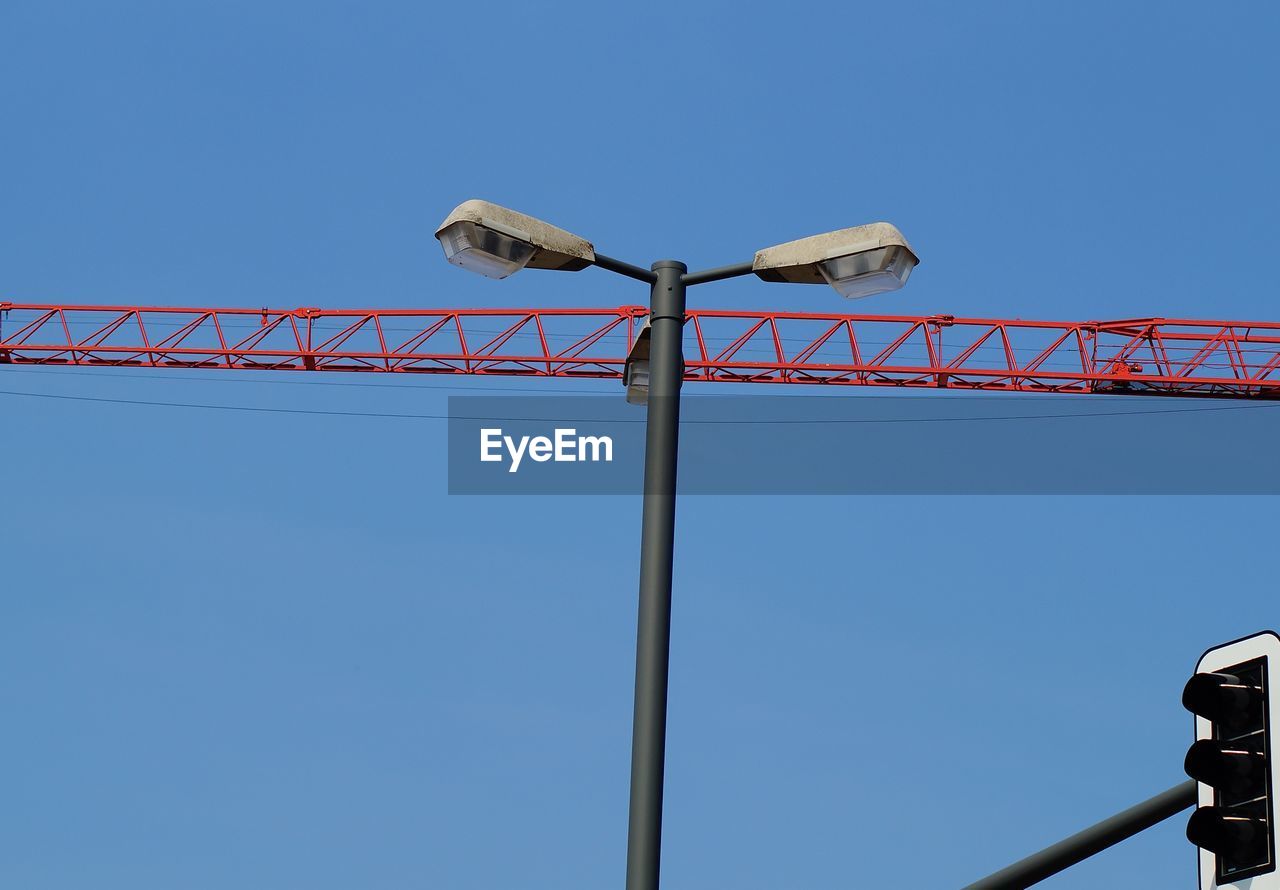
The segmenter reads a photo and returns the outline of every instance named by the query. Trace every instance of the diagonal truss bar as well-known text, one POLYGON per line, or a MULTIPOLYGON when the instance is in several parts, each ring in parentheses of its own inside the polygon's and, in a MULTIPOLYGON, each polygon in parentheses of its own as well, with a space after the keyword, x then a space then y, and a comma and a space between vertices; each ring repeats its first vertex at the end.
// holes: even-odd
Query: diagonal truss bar
MULTIPOLYGON (((693 310, 686 326, 686 378, 691 381, 1060 393, 1156 394, 1238 398, 1280 398, 1280 322, 1142 318, 1110 321, 1060 322, 926 316, 897 316, 693 310)), ((618 379, 647 310, 642 306, 572 309, 272 309, 57 305, 0 303, 0 364, 445 374, 618 379)))

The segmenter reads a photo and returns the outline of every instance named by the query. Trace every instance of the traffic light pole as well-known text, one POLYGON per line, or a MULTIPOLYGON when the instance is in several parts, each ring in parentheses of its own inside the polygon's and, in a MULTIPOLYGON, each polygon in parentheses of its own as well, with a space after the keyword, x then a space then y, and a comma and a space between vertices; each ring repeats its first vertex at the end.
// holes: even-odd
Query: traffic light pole
POLYGON ((658 890, 659 882, 667 708, 680 393, 683 377, 683 328, 685 316, 686 265, 673 260, 654 263, 650 313, 651 332, 649 389, 647 407, 641 551, 626 889, 631 890, 658 890))
POLYGON ((1188 781, 1170 789, 968 886, 963 890, 1023 890, 1194 805, 1197 799, 1197 782, 1188 781))

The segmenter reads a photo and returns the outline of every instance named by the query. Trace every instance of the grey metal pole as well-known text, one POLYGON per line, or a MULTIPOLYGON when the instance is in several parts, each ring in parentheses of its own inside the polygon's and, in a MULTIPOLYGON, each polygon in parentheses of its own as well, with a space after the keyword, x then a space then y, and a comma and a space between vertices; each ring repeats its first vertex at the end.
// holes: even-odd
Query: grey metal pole
POLYGON ((630 890, 657 890, 659 883, 667 705, 680 391, 683 377, 682 345, 685 304, 684 263, 667 260, 652 264, 656 278, 651 289, 650 375, 647 414, 631 778, 626 888, 630 890))
POLYGON ((1023 890, 1194 805, 1197 799, 1197 785, 1195 781, 1187 781, 976 882, 967 886, 964 890, 1023 890))

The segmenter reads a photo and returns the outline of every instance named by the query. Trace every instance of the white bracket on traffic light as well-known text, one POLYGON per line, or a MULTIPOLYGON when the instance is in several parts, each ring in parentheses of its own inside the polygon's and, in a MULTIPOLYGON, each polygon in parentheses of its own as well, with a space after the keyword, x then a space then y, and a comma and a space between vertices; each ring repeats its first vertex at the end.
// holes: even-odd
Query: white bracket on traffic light
MULTIPOLYGON (((1280 870, 1276 866, 1277 852, 1274 809, 1279 800, 1276 770, 1272 769, 1270 721, 1273 716, 1280 717, 1280 636, 1272 632, 1265 632, 1210 649, 1201 658, 1196 668, 1196 674, 1230 673, 1233 668, 1246 668, 1256 673, 1256 665, 1261 662, 1264 681, 1265 725, 1264 740, 1267 765, 1266 787, 1268 791, 1266 806, 1267 831, 1270 835, 1270 862, 1233 874, 1230 866, 1224 866, 1213 852, 1203 848, 1198 849, 1200 890, 1280 890, 1280 870)), ((1198 786, 1198 809, 1213 807, 1221 803, 1214 787, 1201 782, 1198 786)), ((1196 741, 1215 738, 1215 726, 1211 720, 1198 714, 1194 717, 1196 741)))

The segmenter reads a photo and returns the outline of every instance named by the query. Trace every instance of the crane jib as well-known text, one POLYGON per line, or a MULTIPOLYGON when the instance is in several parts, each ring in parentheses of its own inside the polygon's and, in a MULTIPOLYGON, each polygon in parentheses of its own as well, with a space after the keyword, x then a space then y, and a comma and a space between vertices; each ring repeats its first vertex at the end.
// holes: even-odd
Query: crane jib
MULTIPOLYGON (((967 318, 945 315, 911 316, 698 310, 685 315, 684 355, 687 381, 920 388, 1051 393, 1280 398, 1280 322, 1201 320, 1149 318, 1078 322, 967 318)), ((622 379, 630 349, 648 314, 645 307, 584 308, 356 309, 351 310, 62 305, 0 303, 0 363, 164 368, 366 372, 622 379)))

